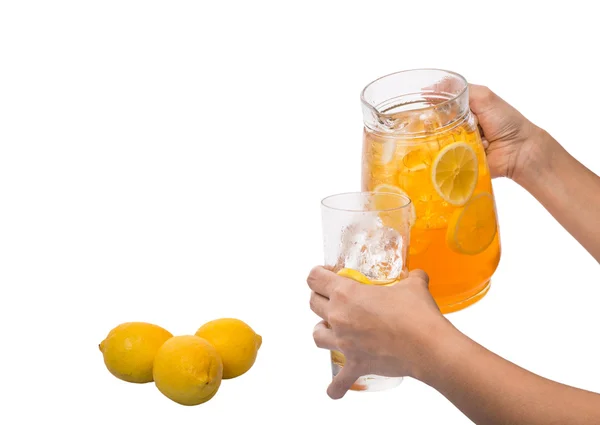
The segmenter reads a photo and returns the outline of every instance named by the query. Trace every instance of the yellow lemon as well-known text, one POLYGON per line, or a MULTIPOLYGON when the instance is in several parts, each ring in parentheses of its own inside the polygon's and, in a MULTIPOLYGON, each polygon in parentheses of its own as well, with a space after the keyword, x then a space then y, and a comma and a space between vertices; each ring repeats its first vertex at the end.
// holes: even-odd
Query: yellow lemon
MULTIPOLYGON (((382 219, 386 218, 395 217, 395 215, 387 216, 385 211, 394 209, 398 207, 398 203, 394 200, 390 201, 384 197, 375 196, 374 204, 375 210, 381 210, 383 213, 382 219)), ((373 192, 378 193, 389 193, 401 195, 410 200, 410 199, 406 192, 399 188, 399 187, 388 184, 380 184, 374 188, 373 192)), ((409 226, 412 226, 416 220, 416 211, 413 203, 411 200, 409 208, 409 226)))
POLYGON ((447 245, 454 251, 462 254, 475 255, 485 250, 493 241, 497 231, 497 222, 493 197, 490 193, 484 192, 476 195, 463 207, 456 210, 453 214, 449 221, 446 236, 447 245))
POLYGON ((160 392, 170 399, 182 405, 191 406, 203 403, 211 399, 217 392, 221 384, 223 368, 221 359, 214 347, 208 341, 196 336, 178 336, 170 339, 159 349, 154 362, 154 382, 160 392))
POLYGON ((373 284, 365 275, 356 270, 347 268, 343 268, 337 272, 337 274, 343 277, 351 279, 358 282, 362 284, 371 285, 373 284))
POLYGON ((107 337, 100 343, 99 348, 103 354, 106 367, 116 377, 125 381, 135 383, 147 383, 153 380, 152 373, 153 365, 156 353, 163 343, 173 336, 170 332, 156 325, 140 322, 131 322, 122 324, 111 330, 107 337))
POLYGON ((255 333, 253 329, 241 320, 230 318, 223 318, 209 322, 205 324, 197 330, 196 336, 203 338, 210 342, 215 348, 221 357, 223 364, 223 379, 229 379, 237 377, 247 372, 253 365, 256 359, 258 350, 262 343, 262 337, 255 333))
POLYGON ((477 157, 473 149, 469 144, 462 142, 458 142, 447 145, 439 152, 434 161, 431 170, 431 174, 432 184, 440 196, 450 204, 458 206, 465 204, 471 198, 477 182, 478 176, 478 166, 477 157))

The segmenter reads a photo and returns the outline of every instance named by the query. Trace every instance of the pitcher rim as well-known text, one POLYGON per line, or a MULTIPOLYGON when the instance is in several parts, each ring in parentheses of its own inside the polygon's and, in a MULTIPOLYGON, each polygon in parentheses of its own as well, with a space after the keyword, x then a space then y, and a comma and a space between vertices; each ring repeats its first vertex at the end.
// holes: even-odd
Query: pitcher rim
POLYGON ((383 112, 381 112, 375 107, 365 100, 365 91, 375 83, 381 80, 395 75, 419 71, 440 71, 457 77, 464 83, 464 87, 457 94, 446 100, 437 104, 414 109, 414 111, 426 110, 436 108, 449 103, 455 101, 460 97, 468 90, 469 84, 466 78, 460 73, 441 68, 414 68, 403 70, 390 73, 373 80, 363 88, 360 95, 361 103, 378 115, 388 115, 383 112))

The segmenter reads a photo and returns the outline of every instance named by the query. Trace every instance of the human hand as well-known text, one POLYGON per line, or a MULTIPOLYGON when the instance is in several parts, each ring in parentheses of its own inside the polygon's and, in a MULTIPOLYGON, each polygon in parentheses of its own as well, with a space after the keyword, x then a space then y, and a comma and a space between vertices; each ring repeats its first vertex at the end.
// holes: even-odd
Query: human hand
POLYGON ((487 154, 488 163, 492 177, 506 177, 519 181, 524 171, 534 166, 541 149, 539 145, 543 131, 528 120, 514 108, 485 86, 470 84, 469 89, 469 101, 472 112, 477 116, 482 132, 483 143, 487 154))
POLYGON ((310 304, 313 311, 324 320, 315 327, 313 335, 316 345, 321 348, 341 351, 346 359, 345 365, 328 388, 328 395, 334 399, 341 398, 361 375, 374 374, 390 377, 414 376, 427 366, 438 331, 448 329, 449 323, 441 314, 428 289, 428 276, 422 270, 413 270, 407 278, 390 287, 380 287, 365 285, 340 276, 322 267, 315 267, 306 279, 312 291, 310 304))

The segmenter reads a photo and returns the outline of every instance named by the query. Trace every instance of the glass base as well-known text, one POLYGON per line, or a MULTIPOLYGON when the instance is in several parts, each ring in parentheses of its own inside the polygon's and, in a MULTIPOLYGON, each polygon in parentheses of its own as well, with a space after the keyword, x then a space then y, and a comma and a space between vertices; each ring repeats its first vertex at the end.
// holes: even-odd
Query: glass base
POLYGON ((438 306, 440 309, 441 313, 445 314, 454 312, 459 311, 465 308, 474 304, 483 298, 487 294, 490 289, 491 285, 491 280, 488 280, 484 285, 482 289, 477 293, 468 298, 452 304, 445 304, 439 303, 438 306))
MULTIPOLYGON (((374 375, 368 375, 362 376, 351 386, 350 390, 355 391, 361 391, 370 392, 381 391, 391 389, 396 387, 402 383, 403 379, 402 377, 397 377, 393 378, 374 375)), ((332 362, 332 366, 333 378, 342 370, 342 366, 332 362)))

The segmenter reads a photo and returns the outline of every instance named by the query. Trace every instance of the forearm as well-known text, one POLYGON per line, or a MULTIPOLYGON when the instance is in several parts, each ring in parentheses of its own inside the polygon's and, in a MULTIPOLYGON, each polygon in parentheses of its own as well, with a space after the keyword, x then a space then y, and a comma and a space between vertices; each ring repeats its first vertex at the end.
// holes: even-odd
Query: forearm
POLYGON ((546 132, 540 131, 539 138, 531 155, 535 158, 529 166, 521 173, 516 181, 536 198, 577 241, 600 263, 600 178, 573 157, 557 142, 546 132))
POLYGON ((600 423, 600 395, 577 389, 548 380, 525 370, 509 362, 480 346, 453 328, 450 328, 434 342, 430 363, 419 370, 415 377, 438 390, 475 423, 481 425, 511 424, 548 425, 555 424, 568 425, 572 424, 583 425, 600 423))

